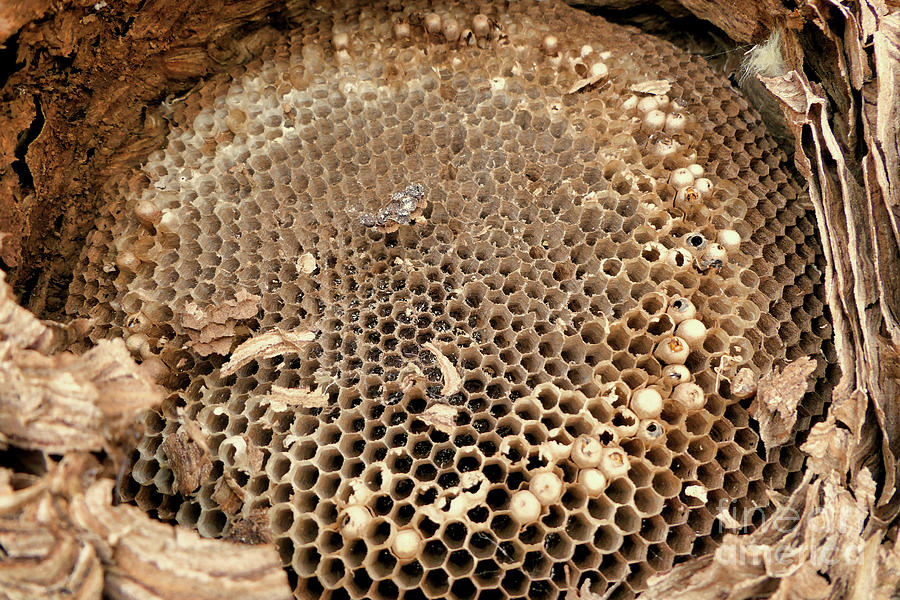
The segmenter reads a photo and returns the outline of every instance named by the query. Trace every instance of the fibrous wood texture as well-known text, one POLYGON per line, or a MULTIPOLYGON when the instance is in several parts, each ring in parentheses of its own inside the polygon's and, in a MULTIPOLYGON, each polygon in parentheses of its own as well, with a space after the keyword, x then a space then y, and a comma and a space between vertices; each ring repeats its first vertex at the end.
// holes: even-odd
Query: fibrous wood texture
POLYGON ((5 282, 0 279, 0 444, 44 452, 42 478, 28 476, 0 466, 0 597, 17 599, 44 598, 193 598, 291 598, 287 580, 273 545, 248 546, 201 538, 198 534, 155 521, 134 506, 113 506, 113 489, 128 431, 141 411, 162 401, 163 394, 119 343, 100 344, 79 357, 65 352, 49 353, 53 338, 49 328, 15 303, 5 282), (88 452, 106 450, 113 464, 103 464, 88 452), (50 454, 65 454, 63 460, 54 460, 50 454))

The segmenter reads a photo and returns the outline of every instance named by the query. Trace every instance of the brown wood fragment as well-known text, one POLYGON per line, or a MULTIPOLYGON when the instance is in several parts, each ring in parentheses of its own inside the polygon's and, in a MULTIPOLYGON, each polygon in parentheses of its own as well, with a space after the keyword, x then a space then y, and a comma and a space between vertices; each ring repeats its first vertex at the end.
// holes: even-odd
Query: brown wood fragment
POLYGON ((247 435, 243 436, 246 443, 247 451, 247 464, 250 472, 259 472, 263 466, 265 458, 265 454, 260 446, 253 442, 247 435))
POLYGON ((220 376, 226 376, 231 375, 244 365, 254 360, 272 357, 288 353, 294 353, 302 351, 305 347, 315 339, 315 333, 307 330, 299 331, 286 331, 276 329, 253 337, 240 344, 232 353, 230 359, 220 370, 220 376))
POLYGON ((430 341, 422 345, 435 355, 439 367, 441 371, 444 383, 441 393, 445 397, 455 395, 461 388, 461 378, 457 370, 446 356, 430 341))
MULTIPOLYGON (((4 167, 14 162, 17 158, 15 153, 36 117, 36 104, 33 94, 19 93, 4 107, 0 106, 0 121, 3 121, 6 135, 0 135, 0 192, 0 259, 9 267, 19 266, 22 250, 21 232, 28 230, 30 224, 26 215, 21 210, 21 202, 16 202, 12 195, 19 186, 19 179, 11 168, 2 174, 4 167)), ((14 32, 4 32, 9 26, 10 21, 15 22, 8 14, 6 24, 1 13, 10 10, 7 2, 0 5, 0 39, 14 32)), ((28 13, 21 11, 20 15, 28 13)))
POLYGON ((816 370, 816 362, 808 357, 803 357, 792 362, 782 370, 776 370, 761 378, 758 384, 756 397, 749 409, 750 415, 760 423, 760 436, 768 450, 784 443, 789 439, 797 418, 797 406, 805 394, 809 384, 809 376, 816 370))
POLYGON ((103 586, 103 570, 92 545, 65 527, 65 519, 57 519, 51 507, 44 502, 52 485, 49 477, 25 477, 8 469, 0 469, 0 560, 0 596, 6 600, 18 600, 75 598, 84 600, 101 598, 103 586), (14 484, 25 484, 18 490, 14 484))
POLYGON ((0 360, 0 438, 21 447, 61 454, 69 450, 103 450, 109 440, 125 430, 140 412, 159 403, 163 397, 161 389, 149 380, 137 366, 121 339, 101 341, 81 357, 65 353, 49 356, 30 350, 20 350, 5 360, 0 360))
POLYGON ((0 6, 0 44, 4 43, 11 36, 17 32, 20 27, 40 18, 49 10, 52 5, 51 0, 9 0, 0 6))
POLYGON ((183 311, 179 313, 181 323, 191 340, 186 344, 203 356, 215 353, 220 354, 227 354, 231 349, 235 332, 235 327, 240 320, 255 316, 258 311, 260 297, 241 289, 237 293, 234 299, 226 301, 218 305, 202 308, 192 302, 187 303, 183 311))
POLYGON ((19 97, 44 117, 29 119, 23 128, 19 115, 28 109, 10 110, 0 107, 0 147, 17 147, 17 154, 0 159, 0 230, 12 234, 0 250, 0 258, 8 265, 18 265, 9 276, 17 285, 34 277, 38 279, 31 307, 41 311, 47 295, 78 257, 85 234, 95 225, 97 199, 109 173, 132 167, 162 142, 152 126, 160 98, 190 89, 200 76, 221 72, 245 61, 277 36, 266 24, 294 9, 271 0, 249 0, 237 3, 213 4, 197 0, 140 3, 15 0, 0 3, 0 36, 9 50, 4 74, 3 105, 19 97), (58 69, 52 65, 62 59, 67 65, 58 69), (36 131, 24 133, 33 122, 36 131), (9 165, 18 160, 15 171, 9 165))
MULTIPOLYGON (((9 486, 4 486, 0 491, 0 517, 17 511, 26 505, 32 502, 45 491, 47 486, 45 481, 38 481, 32 485, 16 490, 9 486)), ((9 472, 5 468, 3 472, 9 472)))
POLYGON ((438 403, 434 403, 423 411, 419 416, 421 420, 438 430, 451 435, 457 428, 456 419, 458 415, 458 409, 452 406, 438 403))
POLYGON ((97 600, 102 597, 118 600, 232 600, 236 598, 252 600, 287 600, 293 596, 277 552, 269 542, 266 513, 258 510, 237 521, 236 538, 255 546, 201 538, 196 532, 155 521, 135 506, 112 506, 114 481, 106 478, 97 479, 100 464, 88 453, 70 453, 59 463, 50 463, 49 472, 29 488, 14 491, 9 482, 17 476, 0 468, 0 505, 16 510, 0 517, 0 598, 14 600, 52 599, 97 600), (12 493, 20 498, 14 503, 7 499, 12 493), (21 502, 25 492, 29 500, 21 502))
POLYGON ((175 489, 184 495, 188 495, 200 486, 209 476, 212 470, 212 462, 208 451, 205 446, 197 442, 186 431, 180 431, 172 435, 166 436, 162 444, 162 448, 169 461, 169 465, 173 472, 175 489))
POLYGON ((639 596, 643 600, 718 600, 724 598, 770 597, 784 600, 796 598, 819 599, 832 598, 844 581, 853 576, 865 545, 862 535, 867 513, 866 504, 873 499, 855 498, 847 490, 832 482, 812 481, 812 473, 808 473, 801 485, 788 501, 754 532, 743 536, 727 534, 714 555, 693 560, 650 578, 648 589, 639 596), (820 572, 829 572, 830 581, 821 576, 820 572))
POLYGON ((253 510, 249 515, 234 520, 228 533, 223 539, 239 543, 252 545, 268 543, 272 542, 272 535, 269 522, 268 512, 264 510, 253 510))
POLYGON ((801 449, 809 455, 808 465, 812 471, 822 474, 837 474, 841 480, 849 468, 852 447, 850 432, 843 428, 837 427, 834 419, 829 419, 824 422, 818 423, 813 427, 801 449))
POLYGON ((216 483, 211 497, 224 512, 230 515, 234 515, 243 507, 244 491, 229 473, 225 473, 216 483))
POLYGON ((42 523, 30 518, 0 518, 0 546, 3 550, 0 556, 0 596, 6 600, 32 600, 36 599, 57 600, 98 600, 102 597, 104 586, 104 571, 92 546, 72 533, 50 523, 42 523))
POLYGON ((92 540, 107 569, 104 596, 115 599, 220 600, 289 600, 292 595, 277 552, 271 545, 241 545, 219 540, 202 539, 196 532, 175 527, 152 520, 138 508, 125 505, 111 506, 113 481, 102 480, 93 484, 82 494, 72 499, 71 512, 74 524, 92 540))
POLYGON ((900 20, 881 2, 866 2, 858 7, 807 2, 805 13, 821 34, 821 51, 804 57, 802 47, 794 39, 792 58, 787 61, 794 70, 781 77, 759 78, 781 106, 796 141, 795 163, 808 184, 826 259, 825 282, 837 357, 842 375, 834 393, 837 398, 845 398, 858 391, 866 396, 878 429, 863 435, 869 461, 880 460, 885 477, 879 501, 881 514, 900 515, 900 498, 897 494, 897 454, 900 450, 900 414, 894 407, 900 392, 900 381, 881 366, 889 364, 900 342, 900 280, 895 276, 900 270, 900 218, 896 209, 896 168, 889 174, 885 167, 898 162, 898 121, 890 116, 896 111, 896 84, 900 71, 900 20), (880 55, 864 41, 877 32, 885 36, 880 55), (881 70, 875 78, 866 77, 868 67, 881 56, 881 70), (834 31, 833 15, 840 14, 845 31, 834 31), (837 61, 820 59, 824 56, 837 57, 837 61), (857 54, 866 51, 865 61, 857 54), (888 105, 878 105, 887 98, 888 105))
POLYGON ((648 5, 657 4, 674 16, 683 16, 685 9, 702 20, 711 22, 721 29, 732 39, 737 42, 757 42, 779 23, 787 20, 791 13, 786 6, 777 0, 744 1, 698 0, 658 0, 648 4, 647 0, 579 0, 577 4, 616 9, 646 9, 648 5))
POLYGON ((0 269, 0 360, 6 358, 13 350, 26 349, 44 352, 49 351, 53 342, 53 333, 29 311, 17 304, 10 287, 5 280, 5 273, 0 269))
POLYGON ((323 408, 327 406, 329 402, 329 395, 318 388, 313 389, 305 388, 289 388, 277 385, 273 385, 270 392, 262 399, 269 403, 275 410, 283 410, 288 407, 315 408, 323 408))

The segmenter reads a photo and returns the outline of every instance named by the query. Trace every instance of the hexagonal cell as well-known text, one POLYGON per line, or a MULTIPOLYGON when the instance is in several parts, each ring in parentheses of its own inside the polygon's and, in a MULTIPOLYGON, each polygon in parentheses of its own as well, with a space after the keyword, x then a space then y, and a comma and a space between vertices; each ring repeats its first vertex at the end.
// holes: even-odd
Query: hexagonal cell
POLYGON ((398 561, 396 557, 387 549, 383 549, 369 553, 362 564, 366 567, 367 572, 377 580, 389 577, 394 571, 398 561))
POLYGON ((709 437, 704 436, 696 438, 689 443, 687 450, 688 454, 698 463, 704 463, 712 460, 715 456, 717 449, 715 445, 709 437))
POLYGON ((594 519, 598 521, 606 521, 611 519, 615 509, 615 505, 610 499, 605 496, 601 496, 598 498, 588 500, 588 514, 594 519))
POLYGON ((619 529, 615 526, 611 524, 609 525, 602 525, 598 527, 594 535, 593 540, 594 547, 600 552, 604 554, 615 552, 622 545, 623 537, 619 529))
POLYGON ((681 524, 686 521, 688 510, 678 497, 675 497, 666 499, 664 507, 660 514, 664 521, 671 526, 681 524))
POLYGON ((677 429, 671 429, 667 431, 666 442, 666 447, 672 452, 677 454, 685 451, 690 443, 686 435, 681 431, 677 429))
POLYGON ((312 489, 317 483, 319 475, 319 469, 311 464, 302 465, 301 463, 294 471, 292 478, 292 482, 296 490, 305 490, 312 489))
POLYGON ((442 568, 428 570, 425 577, 422 581, 422 589, 430 596, 435 596, 439 597, 445 595, 449 589, 449 579, 447 574, 442 568))
POLYGON ((692 530, 697 535, 701 537, 708 535, 712 531, 713 523, 716 518, 706 507, 702 507, 692 511, 688 519, 688 523, 692 530))
POLYGON ((739 498, 746 495, 749 483, 747 477, 740 471, 725 473, 723 484, 723 490, 733 498, 739 498))
POLYGON ((422 554, 420 559, 426 569, 428 568, 442 565, 448 552, 446 545, 438 539, 427 541, 424 546, 422 554))
POLYGON ((759 479, 762 475, 764 464, 762 460, 755 454, 745 454, 741 461, 740 471, 747 479, 754 480, 759 479))
POLYGON ((365 569, 358 569, 353 572, 348 580, 348 587, 352 594, 355 596, 363 597, 368 596, 373 583, 372 579, 368 574, 365 569))
POLYGON ((664 503, 663 498, 655 491, 651 487, 636 489, 633 500, 634 506, 639 513, 645 517, 659 514, 664 503))
POLYGON ((646 560, 647 550, 647 544, 642 537, 634 535, 629 535, 624 538, 623 543, 618 552, 624 559, 631 563, 639 563, 646 560))
POLYGON ((666 543, 669 549, 676 555, 689 553, 696 536, 688 525, 680 525, 670 529, 668 534, 666 543))
MULTIPOLYGON (((290 528, 290 536, 300 545, 309 544, 315 541, 319 532, 319 524, 315 519, 307 517, 303 517, 296 520, 290 528)), ((279 515, 270 516, 273 533, 277 533, 276 526, 280 529, 286 524, 289 519, 279 515)))
POLYGON ((715 490, 720 489, 723 485, 725 472, 721 465, 715 462, 709 462, 699 466, 697 470, 697 478, 707 490, 715 490))
POLYGON ((322 566, 318 571, 319 576, 326 587, 331 588, 335 588, 340 585, 346 573, 345 567, 343 563, 340 559, 330 559, 322 562, 322 566))
POLYGON ((634 484, 629 480, 625 478, 619 478, 609 483, 604 493, 607 498, 614 503, 620 505, 631 505, 635 490, 634 484))
POLYGON ((622 556, 617 553, 611 553, 603 555, 598 571, 609 581, 620 581, 628 570, 628 563, 622 556))

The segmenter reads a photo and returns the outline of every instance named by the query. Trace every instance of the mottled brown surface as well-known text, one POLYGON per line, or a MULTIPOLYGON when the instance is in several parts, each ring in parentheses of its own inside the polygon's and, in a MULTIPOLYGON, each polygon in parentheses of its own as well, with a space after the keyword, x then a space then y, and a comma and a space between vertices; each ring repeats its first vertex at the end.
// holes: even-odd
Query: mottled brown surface
POLYGON ((209 451, 205 448, 202 440, 198 441, 193 440, 190 435, 182 431, 167 438, 162 445, 162 450, 171 465, 175 488, 185 495, 194 491, 209 475, 212 469, 212 463, 209 457, 209 451))
MULTIPOLYGON (((0 468, 0 595, 15 600, 38 598, 96 600, 100 598, 163 599, 290 598, 286 575, 272 545, 248 546, 202 539, 196 534, 158 522, 133 506, 113 506, 115 478, 121 475, 123 449, 129 446, 136 415, 162 400, 161 390, 150 384, 121 342, 98 345, 81 356, 48 352, 51 330, 13 302, 7 286, 0 276, 0 444, 5 462, 0 468), (26 456, 26 448, 39 451, 26 456)), ((179 463, 185 470, 203 466, 195 454, 179 463)), ((173 435, 178 451, 191 454, 190 443, 173 435)))

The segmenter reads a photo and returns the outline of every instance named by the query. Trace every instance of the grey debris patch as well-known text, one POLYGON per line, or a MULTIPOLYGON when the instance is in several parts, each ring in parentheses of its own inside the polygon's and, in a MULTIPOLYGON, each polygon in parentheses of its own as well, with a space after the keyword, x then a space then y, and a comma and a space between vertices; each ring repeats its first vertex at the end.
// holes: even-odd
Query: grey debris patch
POLYGON ((396 231, 400 225, 408 224, 421 215, 427 204, 424 185, 418 184, 411 184, 404 189, 391 195, 391 200, 374 214, 366 213, 361 216, 360 223, 366 227, 375 227, 385 233, 396 231))

